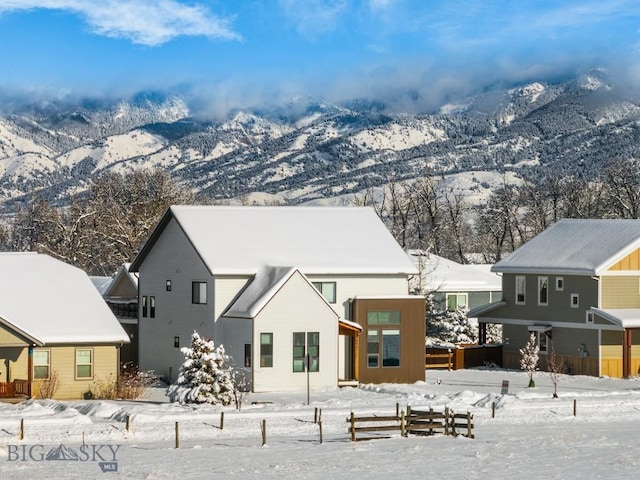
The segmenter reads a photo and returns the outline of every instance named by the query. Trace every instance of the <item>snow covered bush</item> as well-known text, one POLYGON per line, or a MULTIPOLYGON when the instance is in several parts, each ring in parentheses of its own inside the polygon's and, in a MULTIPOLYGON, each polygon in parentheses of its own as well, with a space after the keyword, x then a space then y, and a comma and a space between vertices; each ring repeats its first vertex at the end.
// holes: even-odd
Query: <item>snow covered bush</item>
POLYGON ((235 388, 233 378, 233 370, 222 344, 215 348, 213 340, 202 339, 199 334, 194 331, 191 341, 191 346, 182 348, 181 352, 185 355, 185 362, 181 365, 178 380, 167 389, 167 395, 172 402, 187 403, 203 403, 229 405, 235 401, 235 388))
POLYGON ((131 363, 127 363, 121 367, 120 375, 116 378, 114 374, 110 374, 105 378, 97 378, 90 384, 90 391, 94 399, 137 399, 144 398, 157 380, 152 371, 140 371, 131 363))
POLYGON ((529 376, 529 388, 534 388, 535 384, 533 377, 534 373, 537 369, 539 358, 539 348, 535 333, 531 333, 530 337, 526 345, 519 350, 521 356, 520 361, 521 369, 527 372, 529 376))

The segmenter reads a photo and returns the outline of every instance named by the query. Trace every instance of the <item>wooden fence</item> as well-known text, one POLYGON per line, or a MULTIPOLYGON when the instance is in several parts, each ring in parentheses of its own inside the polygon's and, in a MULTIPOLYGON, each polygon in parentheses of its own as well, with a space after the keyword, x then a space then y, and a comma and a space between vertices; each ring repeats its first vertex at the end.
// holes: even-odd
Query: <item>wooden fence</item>
POLYGON ((394 415, 356 416, 352 411, 348 420, 351 441, 358 441, 389 438, 389 435, 374 435, 379 432, 398 432, 404 437, 410 434, 421 435, 429 435, 440 434, 457 436, 461 435, 474 439, 473 428, 473 415, 469 412, 462 414, 457 414, 448 408, 443 411, 425 410, 413 410, 408 405, 406 416, 404 412, 394 415), (358 436, 363 434, 370 434, 367 436, 358 436))
POLYGON ((502 366, 502 345, 484 345, 466 344, 464 345, 459 345, 454 348, 427 347, 425 353, 425 368, 447 368, 451 370, 470 368, 483 365, 490 363, 502 366))
POLYGON ((19 396, 29 396, 28 385, 28 381, 24 380, 17 380, 17 379, 12 382, 0 382, 0 398, 13 398, 19 396))

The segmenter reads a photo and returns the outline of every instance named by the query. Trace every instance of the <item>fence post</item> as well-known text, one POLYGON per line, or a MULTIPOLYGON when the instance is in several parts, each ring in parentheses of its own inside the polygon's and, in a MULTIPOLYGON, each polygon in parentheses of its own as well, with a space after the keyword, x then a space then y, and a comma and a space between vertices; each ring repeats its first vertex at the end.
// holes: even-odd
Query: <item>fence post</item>
MULTIPOLYGON (((433 409, 430 405, 429 410, 429 416, 430 414, 429 422, 432 424, 434 422, 433 415, 433 409)), ((429 428, 429 435, 433 435, 433 428, 429 428)), ((446 419, 445 420, 446 422, 446 419)))
POLYGON ((321 423, 322 419, 322 409, 320 408, 318 412, 318 422, 321 423))
POLYGON ((396 403, 396 418, 399 418, 400 411, 399 410, 399 403, 396 403))
POLYGON ((574 417, 576 416, 577 412, 577 401, 575 398, 573 401, 573 413, 574 417))
POLYGON ((492 402, 492 418, 495 418, 495 412, 496 406, 495 402, 492 402))
POLYGON ((130 415, 127 415, 126 418, 126 431, 129 431, 130 429, 130 415))
POLYGON ((220 415, 220 430, 223 430, 224 426, 224 412, 222 411, 220 415))
POLYGON ((351 412, 350 417, 350 425, 351 441, 354 442, 355 442, 355 417, 353 412, 351 412))
POLYGON ((20 424, 19 439, 22 440, 24 439, 24 419, 22 418, 21 417, 20 424))
POLYGON ((317 424, 318 422, 318 409, 316 406, 314 409, 314 424, 317 424))
POLYGON ((472 416, 470 412, 468 410, 467 412, 467 437, 469 438, 473 438, 472 429, 472 416))
POLYGON ((179 447, 179 422, 176 421, 175 424, 175 448, 178 449, 179 447))
POLYGON ((266 445, 267 441, 266 422, 267 421, 263 419, 261 424, 262 440, 262 446, 266 445))
POLYGON ((449 435, 449 408, 445 406, 445 410, 444 414, 445 418, 444 421, 445 431, 445 435, 449 435))
POLYGON ((323 444, 323 436, 322 421, 319 421, 318 423, 319 427, 320 443, 321 444, 323 444))
POLYGON ((401 436, 403 437, 408 436, 406 432, 405 423, 405 415, 404 410, 402 410, 401 415, 401 436))

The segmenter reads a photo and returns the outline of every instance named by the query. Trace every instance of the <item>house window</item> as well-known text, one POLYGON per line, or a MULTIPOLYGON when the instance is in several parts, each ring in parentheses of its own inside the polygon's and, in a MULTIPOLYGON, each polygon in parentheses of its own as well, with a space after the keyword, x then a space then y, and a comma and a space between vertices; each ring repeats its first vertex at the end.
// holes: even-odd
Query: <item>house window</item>
POLYGON ((579 294, 575 293, 574 293, 572 294, 571 295, 571 308, 578 308, 579 306, 579 294))
POLYGON ((548 353, 548 336, 546 332, 536 332, 537 338, 537 342, 539 349, 539 353, 544 354, 548 353))
POLYGON ((92 378, 93 374, 93 349, 78 349, 75 351, 76 359, 76 378, 92 378))
POLYGON ((450 293, 452 294, 446 294, 447 310, 450 312, 456 311, 459 308, 468 307, 468 298, 467 294, 461 294, 463 293, 456 294, 450 293))
POLYGON ((260 333, 260 367, 273 367, 273 333, 260 333))
POLYGON ((149 296, 149 317, 151 318, 155 318, 155 296, 149 296))
POLYGON ((400 366, 400 330, 393 330, 387 329, 382 331, 382 367, 396 367, 400 366))
POLYGON ((180 337, 178 336, 174 336, 174 348, 180 348, 180 337))
POLYGON ((332 304, 336 304, 336 282, 312 282, 313 286, 319 291, 328 303, 332 304))
POLYGON ((33 353, 33 369, 34 379, 50 379, 50 350, 35 350, 33 353))
POLYGON ((563 277, 556 277, 556 291, 563 291, 564 289, 564 281, 563 277))
POLYGON ((367 325, 391 325, 400 324, 400 311, 368 311, 367 314, 367 325))
POLYGON ((207 282, 192 282, 192 304, 207 304, 207 282))
POLYGON ((166 291, 168 292, 172 291, 172 281, 170 280, 166 280, 166 291))
POLYGON ((367 366, 370 368, 377 368, 379 365, 379 342, 378 335, 379 331, 376 329, 372 329, 367 332, 367 366))
POLYGON ((143 296, 142 299, 142 315, 144 318, 148 317, 148 298, 147 296, 143 296))
POLYGON ((251 361, 252 357, 251 344, 244 344, 244 367, 249 368, 251 367, 251 361))
POLYGON ((515 276, 515 303, 519 305, 524 305, 526 299, 525 295, 526 285, 526 277, 522 276, 515 276))
POLYGON ((538 305, 543 306, 548 305, 548 277, 538 277, 538 305))
POLYGON ((367 367, 372 368, 376 368, 380 366, 380 358, 382 358, 382 367, 396 367, 400 366, 400 330, 396 329, 372 329, 367 332, 367 367))
POLYGON ((293 332, 293 372, 305 372, 306 359, 307 353, 309 357, 309 372, 319 372, 319 332, 293 332))
POLYGON ((592 311, 587 311, 586 313, 586 317, 585 319, 587 324, 593 324, 594 322, 594 312, 592 311))

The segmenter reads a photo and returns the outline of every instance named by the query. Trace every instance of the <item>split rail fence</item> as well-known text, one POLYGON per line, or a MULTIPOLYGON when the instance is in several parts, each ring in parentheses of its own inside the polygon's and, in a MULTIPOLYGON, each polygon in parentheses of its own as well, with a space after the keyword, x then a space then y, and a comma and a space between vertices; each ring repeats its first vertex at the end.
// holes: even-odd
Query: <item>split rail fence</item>
POLYGON ((351 441, 358 441, 388 438, 390 437, 382 435, 375 435, 380 432, 398 432, 404 437, 410 434, 419 435, 431 435, 440 434, 457 436, 461 435, 474 439, 473 428, 473 416, 470 412, 462 413, 456 413, 447 407, 442 411, 435 411, 431 408, 427 410, 414 410, 408 405, 407 414, 403 411, 394 415, 387 415, 357 416, 352 412, 346 421, 350 424, 348 432, 350 433, 351 441))

